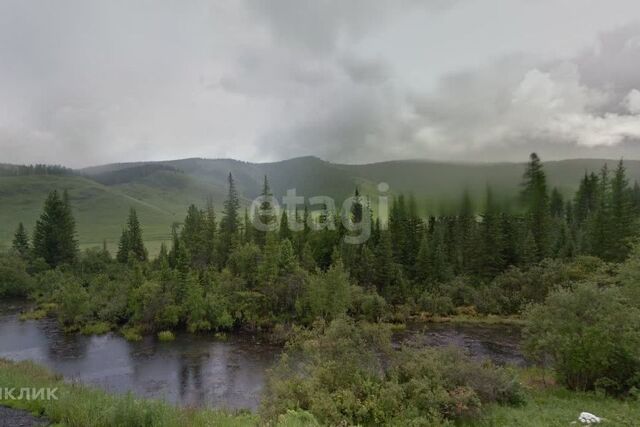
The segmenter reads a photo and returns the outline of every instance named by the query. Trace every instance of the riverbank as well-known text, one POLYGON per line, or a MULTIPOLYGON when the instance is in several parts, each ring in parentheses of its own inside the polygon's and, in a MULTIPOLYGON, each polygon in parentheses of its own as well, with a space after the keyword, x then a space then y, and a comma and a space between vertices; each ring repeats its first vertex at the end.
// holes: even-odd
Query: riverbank
POLYGON ((196 426, 249 426, 258 424, 258 416, 248 413, 233 413, 217 410, 179 408, 160 401, 140 399, 130 394, 124 395, 113 395, 97 389, 73 383, 67 383, 59 376, 53 374, 43 367, 29 361, 17 362, 0 359, 0 383, 4 390, 14 388, 13 396, 0 395, 0 404, 12 408, 26 410, 35 415, 65 426, 75 427, 124 426, 164 426, 169 427, 196 426), (46 399, 18 399, 20 388, 54 390, 56 398, 46 399))
MULTIPOLYGON (((1 396, 0 405, 27 411, 40 419, 45 419, 63 426, 77 427, 136 426, 140 425, 173 427, 194 426, 251 426, 262 425, 257 415, 245 412, 230 412, 208 409, 181 408, 159 401, 136 398, 132 395, 112 395, 94 388, 66 382, 62 378, 31 362, 16 362, 0 359, 0 383, 4 387, 16 389, 16 397, 20 388, 56 388, 57 400, 14 400, 1 396)), ((579 414, 584 411, 594 413, 604 419, 603 425, 618 426, 636 426, 640 417, 640 406, 637 401, 613 399, 593 393, 582 393, 570 392, 555 384, 551 375, 547 372, 544 377, 538 369, 519 370, 521 380, 526 386, 526 403, 521 406, 506 406, 496 405, 485 408, 482 418, 466 422, 465 426, 496 427, 509 427, 515 425, 525 427, 564 427, 577 420, 579 414)), ((278 426, 285 427, 317 425, 312 416, 304 412, 292 412, 282 418, 278 426)))

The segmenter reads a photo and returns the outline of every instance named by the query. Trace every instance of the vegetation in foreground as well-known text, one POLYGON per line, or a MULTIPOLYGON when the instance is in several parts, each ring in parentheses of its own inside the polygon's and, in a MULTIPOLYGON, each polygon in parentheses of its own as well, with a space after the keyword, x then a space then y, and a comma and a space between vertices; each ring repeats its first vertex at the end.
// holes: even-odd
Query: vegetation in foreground
POLYGON ((256 417, 250 414, 231 414, 220 411, 180 409, 165 403, 137 398, 132 395, 111 395, 99 390, 77 384, 70 384, 41 367, 31 362, 12 362, 0 359, 0 383, 4 387, 17 389, 24 387, 36 388, 45 387, 58 388, 56 400, 0 400, 0 404, 30 411, 35 415, 44 417, 52 422, 71 427, 152 426, 240 426, 255 425, 257 421, 256 417))

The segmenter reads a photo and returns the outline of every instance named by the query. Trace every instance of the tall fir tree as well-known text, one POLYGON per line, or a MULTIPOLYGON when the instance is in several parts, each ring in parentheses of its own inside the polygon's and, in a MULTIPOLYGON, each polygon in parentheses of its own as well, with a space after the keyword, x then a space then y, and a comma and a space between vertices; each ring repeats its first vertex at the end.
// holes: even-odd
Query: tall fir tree
POLYGON ((256 212, 254 212, 254 222, 256 225, 254 232, 254 237, 257 244, 262 247, 266 244, 266 234, 277 226, 277 217, 274 210, 273 197, 269 184, 267 176, 265 174, 263 182, 263 186, 261 194, 262 200, 256 212), (267 227, 267 231, 263 229, 267 227))
POLYGON ((612 224, 611 229, 612 234, 611 239, 611 247, 610 260, 619 262, 625 259, 629 253, 631 245, 631 239, 634 234, 634 229, 633 225, 634 219, 633 194, 628 182, 624 165, 622 160, 620 160, 614 173, 613 179, 611 181, 611 220, 612 224))
POLYGON ((118 253, 116 258, 121 262, 126 262, 132 257, 138 261, 143 262, 147 260, 148 256, 144 243, 141 226, 138 219, 136 211, 134 208, 130 208, 127 224, 121 236, 118 253))
POLYGON ((549 197, 547 187, 546 176, 543 169, 542 163, 536 153, 532 153, 523 176, 521 199, 524 204, 526 211, 528 223, 528 230, 532 235, 535 245, 535 260, 538 261, 548 255, 549 251, 550 229, 550 220, 549 197))
POLYGON ((228 259, 229 255, 238 244, 239 236, 239 215, 240 203, 238 194, 235 185, 232 174, 228 174, 228 195, 224 202, 223 215, 220 224, 220 234, 218 256, 220 267, 224 267, 228 259))
POLYGON ((78 243, 76 237, 75 223, 66 190, 61 198, 58 192, 54 190, 48 196, 45 202, 42 214, 36 223, 33 240, 33 252, 35 257, 44 259, 51 267, 56 267, 62 264, 70 264, 76 261, 78 253, 78 243))

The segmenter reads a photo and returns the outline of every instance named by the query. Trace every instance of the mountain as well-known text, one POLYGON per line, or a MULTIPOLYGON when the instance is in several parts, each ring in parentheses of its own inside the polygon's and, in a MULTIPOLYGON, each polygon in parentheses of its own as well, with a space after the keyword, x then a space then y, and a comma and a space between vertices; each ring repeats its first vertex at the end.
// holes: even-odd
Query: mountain
MULTIPOLYGON (((298 195, 306 197, 325 195, 334 198, 338 207, 358 187, 364 195, 369 195, 374 206, 377 200, 379 183, 388 183, 390 195, 403 193, 415 195, 423 212, 442 212, 455 205, 465 188, 479 205, 489 184, 503 199, 512 198, 518 193, 524 163, 453 163, 417 160, 393 161, 360 165, 336 164, 313 157, 303 157, 269 163, 252 163, 229 159, 186 159, 166 161, 111 164, 76 170, 71 173, 14 175, 15 166, 3 165, 4 170, 9 172, 0 175, 0 247, 10 245, 12 234, 20 220, 31 231, 48 192, 54 189, 68 190, 78 224, 79 239, 83 247, 100 245, 105 238, 111 249, 115 248, 130 205, 136 208, 144 228, 145 239, 153 254, 161 242, 169 240, 171 223, 182 221, 188 205, 192 203, 202 206, 211 198, 219 213, 227 190, 227 175, 232 173, 245 206, 260 193, 264 176, 268 177, 273 193, 279 198, 294 187, 298 195)), ((567 195, 571 196, 584 172, 598 171, 605 162, 612 169, 618 161, 598 159, 573 159, 544 163, 551 186, 556 186, 567 195)), ((625 161, 630 181, 640 180, 640 161, 625 161)))

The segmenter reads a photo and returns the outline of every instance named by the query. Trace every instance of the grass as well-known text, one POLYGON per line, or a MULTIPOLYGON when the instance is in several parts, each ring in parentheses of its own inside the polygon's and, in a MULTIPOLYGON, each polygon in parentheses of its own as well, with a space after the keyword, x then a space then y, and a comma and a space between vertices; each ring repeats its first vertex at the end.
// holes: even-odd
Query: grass
POLYGON ((135 327, 127 327, 122 329, 122 334, 124 338, 128 341, 134 342, 137 341, 141 341, 143 337, 141 332, 139 328, 135 327))
POLYGON ((44 318, 49 314, 46 310, 39 308, 41 309, 36 309, 25 312, 20 314, 19 318, 23 321, 30 320, 40 320, 44 318))
POLYGON ((640 401, 636 399, 623 400, 605 396, 597 393, 572 392, 556 384, 552 373, 536 368, 528 368, 520 371, 520 377, 527 390, 527 402, 520 407, 493 405, 487 408, 483 418, 466 424, 470 426, 489 427, 506 427, 510 426, 527 427, 565 427, 571 425, 582 425, 577 421, 580 412, 590 412, 605 420, 599 425, 610 426, 640 426, 640 401))
POLYGON ((172 332, 167 330, 165 331, 160 331, 158 334, 158 338, 159 340, 164 342, 173 341, 175 340, 175 334, 172 332))
POLYGON ((113 327, 110 323, 106 322, 97 322, 84 325, 81 329, 81 333, 84 335, 102 335, 107 333, 111 331, 113 327))
POLYGON ((478 315, 455 314, 457 315, 445 316, 419 316, 418 319, 422 321, 436 323, 470 324, 485 325, 524 325, 525 321, 517 316, 478 315))
MULTIPOLYGON (((0 395, 0 404, 28 411, 59 425, 72 427, 133 426, 191 427, 210 426, 256 426, 262 424, 257 415, 244 412, 233 413, 214 409, 179 408, 163 402, 138 398, 131 394, 113 395, 91 387, 69 382, 30 361, 16 362, 0 359, 0 383, 3 388, 15 388, 15 396, 22 387, 35 388, 46 387, 57 388, 58 400, 12 400, 0 395)), ((539 369, 531 368, 519 371, 527 392, 527 402, 520 407, 493 405, 486 407, 482 418, 465 422, 463 426, 494 427, 563 427, 580 424, 576 420, 582 411, 590 412, 604 419, 603 426, 638 426, 640 418, 640 402, 636 400, 621 400, 603 396, 599 394, 571 392, 555 384, 552 375, 539 369)), ((290 411, 279 418, 277 426, 300 427, 318 425, 313 416, 303 411, 290 411)))
POLYGON ((0 359, 0 383, 3 387, 14 388, 18 391, 21 387, 36 388, 45 387, 58 388, 56 400, 12 400, 0 400, 0 404, 19 409, 24 409, 60 425, 72 427, 143 426, 179 427, 186 426, 200 427, 205 426, 257 426, 258 420, 255 415, 247 413, 229 413, 224 411, 207 409, 186 409, 178 408, 163 402, 136 398, 132 394, 122 395, 111 395, 99 390, 77 384, 64 382, 61 377, 52 374, 47 370, 31 362, 14 362, 0 359))

